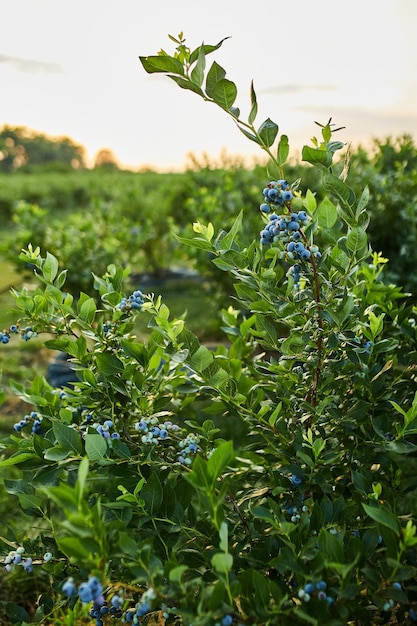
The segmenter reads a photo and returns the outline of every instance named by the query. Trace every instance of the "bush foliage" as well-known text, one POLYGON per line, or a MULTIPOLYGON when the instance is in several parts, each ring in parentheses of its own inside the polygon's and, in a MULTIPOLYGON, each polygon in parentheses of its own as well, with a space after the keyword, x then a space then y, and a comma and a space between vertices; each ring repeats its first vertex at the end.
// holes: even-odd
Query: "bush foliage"
POLYGON ((14 392, 33 407, 2 443, 1 471, 14 473, 3 481, 11 504, 19 503, 24 522, 4 528, 5 566, 20 583, 33 578, 43 584, 34 615, 17 604, 5 604, 14 623, 72 624, 89 611, 97 626, 119 618, 127 623, 203 625, 311 624, 330 626, 351 624, 406 623, 416 621, 416 490, 415 465, 417 422, 415 310, 400 288, 383 281, 387 260, 369 247, 367 236, 369 189, 356 193, 336 172, 342 169, 336 158, 345 145, 335 139, 332 121, 321 125, 319 138, 303 149, 303 157, 320 175, 320 195, 284 176, 289 142, 270 118, 255 126, 258 99, 252 83, 249 114, 244 121, 235 105, 238 89, 215 61, 206 69, 206 58, 221 46, 202 45, 191 52, 180 35, 174 53, 140 58, 145 71, 165 73, 180 86, 221 107, 245 135, 267 153, 270 161, 253 209, 257 226, 250 239, 245 213, 236 211, 230 226, 194 220, 193 234, 179 234, 179 241, 204 253, 234 285, 235 299, 222 311, 224 339, 213 351, 202 345, 181 320, 173 319, 161 298, 136 290, 124 294, 125 271, 114 263, 93 280, 97 295, 67 291, 67 276, 55 255, 28 246, 20 257, 34 267, 39 286, 14 293, 21 317, 19 326, 4 332, 6 343, 22 332, 47 333, 47 347, 70 354, 80 380, 68 389, 53 389, 40 374, 27 386, 13 384, 14 392), (132 329, 137 316, 147 316, 150 335, 145 343, 137 342, 132 329))

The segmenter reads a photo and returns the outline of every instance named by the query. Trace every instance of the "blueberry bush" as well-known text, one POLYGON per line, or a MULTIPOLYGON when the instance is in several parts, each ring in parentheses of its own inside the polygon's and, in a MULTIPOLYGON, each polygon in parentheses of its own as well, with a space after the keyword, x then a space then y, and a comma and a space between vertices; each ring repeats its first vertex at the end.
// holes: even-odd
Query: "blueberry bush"
POLYGON ((31 611, 15 603, 4 604, 13 624, 73 624, 260 625, 341 625, 411 624, 417 621, 416 453, 417 449, 416 312, 400 288, 383 282, 387 260, 369 247, 367 236, 369 195, 367 187, 356 196, 336 155, 344 153, 331 120, 319 126, 319 136, 303 149, 303 159, 321 173, 321 198, 284 175, 290 145, 270 118, 257 125, 257 96, 252 83, 247 118, 235 106, 237 88, 216 60, 206 69, 207 56, 221 47, 203 44, 191 52, 181 34, 175 41, 175 52, 139 58, 146 72, 165 74, 181 87, 216 105, 232 118, 238 129, 268 155, 269 163, 253 209, 259 225, 249 245, 241 241, 244 217, 238 211, 230 228, 194 220, 193 235, 179 240, 210 255, 215 266, 231 278, 236 293, 222 312, 224 339, 214 350, 202 344, 181 319, 172 319, 165 302, 137 286, 125 293, 126 270, 114 263, 92 281, 98 296, 66 290, 67 276, 55 255, 28 245, 20 257, 34 266, 38 286, 14 292, 21 319, 1 335, 4 344, 27 332, 46 337, 46 347, 70 354, 80 380, 67 388, 54 388, 39 374, 28 386, 14 383, 13 390, 31 407, 2 442, 0 469, 11 506, 18 502, 24 522, 3 524, 3 561, 7 575, 23 586, 29 578, 41 590, 31 611), (149 336, 143 343, 134 337, 134 322, 138 315, 148 320, 149 336))

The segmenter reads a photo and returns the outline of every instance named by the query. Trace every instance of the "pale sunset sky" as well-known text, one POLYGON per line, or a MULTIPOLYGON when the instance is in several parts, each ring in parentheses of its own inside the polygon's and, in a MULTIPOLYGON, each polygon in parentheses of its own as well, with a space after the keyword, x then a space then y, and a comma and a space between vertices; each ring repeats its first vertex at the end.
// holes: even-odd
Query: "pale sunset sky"
POLYGON ((86 147, 90 158, 101 148, 112 148, 122 165, 134 167, 148 165, 161 169, 182 169, 189 151, 201 156, 204 151, 215 158, 224 147, 231 154, 258 155, 255 145, 244 138, 225 113, 191 93, 180 89, 167 77, 145 73, 137 57, 156 54, 161 47, 173 53, 174 45, 167 37, 183 31, 192 49, 203 43, 214 44, 227 36, 231 36, 207 61, 216 59, 240 90, 236 104, 246 116, 249 109, 249 84, 254 80, 259 106, 257 123, 270 116, 289 137, 292 151, 296 151, 318 131, 313 121, 326 122, 330 116, 337 125, 346 127, 338 139, 366 144, 372 140, 409 133, 417 140, 417 0, 272 0, 244 1, 154 0, 0 0, 0 125, 24 125, 52 136, 65 135, 86 147))

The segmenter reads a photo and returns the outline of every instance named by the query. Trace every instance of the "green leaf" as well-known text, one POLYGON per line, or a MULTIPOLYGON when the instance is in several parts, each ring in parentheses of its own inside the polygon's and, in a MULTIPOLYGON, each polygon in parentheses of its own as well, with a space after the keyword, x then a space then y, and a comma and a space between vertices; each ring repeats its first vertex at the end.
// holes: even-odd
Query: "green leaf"
POLYGON ((282 353, 285 355, 295 355, 301 353, 305 347, 306 343, 305 339, 300 334, 296 333, 292 333, 288 338, 284 340, 281 346, 282 353))
POLYGON ((336 563, 344 563, 344 555, 343 546, 340 539, 335 535, 331 534, 328 529, 322 529, 319 534, 318 541, 318 546, 320 553, 326 556, 328 560, 330 560, 336 563))
POLYGON ((238 124, 237 126, 240 131, 249 139, 254 142, 260 145, 260 141, 257 136, 252 133, 248 131, 242 126, 241 126, 238 124))
POLYGON ((237 269, 237 268, 242 269, 247 266, 247 260, 245 255, 232 250, 228 250, 222 253, 220 257, 212 259, 212 263, 224 271, 229 271, 237 269))
POLYGON ((220 80, 224 79, 226 75, 226 71, 215 61, 214 61, 211 66, 207 74, 206 81, 206 92, 209 97, 213 99, 213 94, 215 86, 220 80))
POLYGON ((198 48, 198 56, 197 63, 191 72, 191 81, 199 87, 201 87, 203 82, 204 77, 205 63, 206 65, 205 58, 204 44, 198 48))
POLYGON ((288 157, 289 151, 289 144, 287 135, 281 135, 281 137, 278 145, 277 154, 277 159, 278 163, 280 166, 284 165, 288 157))
POLYGON ((44 454, 44 459, 51 461, 58 462, 67 458, 71 453, 71 449, 59 445, 53 446, 47 449, 44 454))
POLYGON ((237 235, 242 227, 243 211, 240 211, 235 220, 232 226, 226 235, 217 238, 216 242, 216 246, 218 249, 223 251, 231 249, 237 235))
POLYGON ((95 318, 96 312, 96 306, 94 298, 89 298, 83 302, 78 308, 78 314, 80 319, 88 324, 92 324, 95 318))
POLYGON ((367 244, 367 235, 365 230, 362 227, 358 226, 351 229, 347 236, 346 244, 348 248, 351 252, 355 253, 362 250, 367 244))
POLYGON ((214 358, 213 353, 208 348, 204 346, 200 346, 194 353, 190 358, 189 363, 192 368, 198 372, 201 372, 207 368, 212 362, 214 358))
POLYGON ((189 246, 211 252, 213 251, 213 245, 208 241, 200 237, 188 238, 178 236, 174 233, 175 238, 181 243, 189 246))
POLYGON ((219 544, 220 548, 224 553, 228 552, 228 526, 227 524, 224 520, 221 524, 219 532, 220 543, 219 544))
POLYGON ((229 572, 232 568, 233 564, 233 558, 231 554, 227 553, 217 553, 211 558, 211 562, 216 572, 221 573, 225 573, 229 572))
POLYGON ((147 73, 155 73, 159 72, 166 73, 173 73, 177 74, 184 75, 184 69, 182 63, 177 59, 169 56, 161 55, 155 56, 139 56, 139 59, 143 67, 147 73))
POLYGON ((389 528, 395 532, 399 534, 400 526, 397 518, 390 511, 385 508, 372 506, 362 503, 364 509, 366 514, 379 524, 380 524, 389 528))
POLYGON ((331 200, 327 196, 319 203, 317 210, 317 215, 318 225, 322 228, 329 229, 333 227, 336 222, 338 218, 337 208, 331 200))
POLYGON ((236 99, 237 95, 237 88, 235 84, 231 81, 225 78, 223 78, 216 83, 213 89, 212 96, 213 100, 222 108, 227 111, 232 107, 236 99))
MULTIPOLYGON (((214 45, 206 44, 202 46, 204 51, 204 54, 207 55, 215 51, 220 48, 224 41, 225 41, 231 37, 225 37, 218 43, 214 45)), ((197 58, 199 54, 200 48, 200 47, 194 50, 190 55, 189 63, 190 61, 191 65, 197 58)))
POLYGON ((180 565, 175 567, 169 571, 169 578, 170 582, 176 582, 176 583, 180 582, 183 574, 190 568, 184 565, 180 565))
POLYGON ((327 172, 323 177, 323 187, 332 193, 341 201, 345 208, 353 206, 355 202, 356 198, 354 193, 352 189, 341 180, 335 176, 327 172))
POLYGON ((331 167, 332 161, 332 154, 326 151, 317 148, 313 148, 309 146, 304 146, 302 150, 302 160, 307 162, 315 166, 327 168, 331 167))
POLYGON ((96 357, 97 366, 100 372, 107 376, 111 376, 120 373, 124 370, 124 365, 120 359, 113 354, 105 353, 98 353, 96 357))
POLYGON ((47 251, 46 257, 43 262, 42 266, 42 270, 44 278, 49 282, 53 282, 58 272, 58 262, 57 258, 53 255, 47 251))
POLYGON ((268 148, 273 144, 275 140, 278 133, 278 128, 277 124, 273 122, 270 118, 267 118, 261 125, 258 130, 258 134, 262 142, 262 145, 268 148))
POLYGON ((148 479, 145 484, 140 493, 141 497, 145 502, 147 512, 151 515, 156 514, 160 507, 162 503, 163 499, 163 491, 161 483, 159 478, 156 472, 153 472, 148 479))
POLYGON ((370 194, 369 193, 369 188, 366 186, 363 191, 357 205, 355 215, 356 219, 359 219, 359 217, 364 211, 369 201, 370 194))
POLYGON ((130 340, 126 340, 122 339, 120 343, 122 348, 126 355, 133 358, 142 365, 144 365, 147 363, 148 357, 146 349, 144 345, 130 340))
POLYGON ((317 201, 313 192, 309 189, 308 188, 305 197, 305 206, 307 210, 311 215, 315 212, 317 205, 317 201))
POLYGON ((28 511, 39 512, 42 510, 42 500, 38 497, 32 494, 20 493, 18 497, 20 505, 24 511, 28 511))
POLYGON ((211 478, 211 482, 213 486, 217 479, 222 473, 234 458, 233 441, 226 441, 214 450, 207 462, 207 468, 209 472, 211 478))
POLYGON ((251 126, 252 125, 257 115, 258 109, 256 94, 254 87, 254 84, 252 79, 251 83, 250 88, 250 95, 251 109, 248 118, 248 122, 251 126))
POLYGON ((81 562, 84 559, 89 560, 94 553, 99 553, 99 548, 97 544, 91 540, 87 542, 85 538, 72 537, 64 537, 56 540, 60 551, 68 557, 71 562, 78 563, 81 558, 81 562))
POLYGON ((81 461, 78 468, 78 481, 77 481, 79 496, 79 501, 80 505, 84 493, 86 482, 89 470, 89 464, 88 459, 84 457, 81 461))
POLYGON ((108 449, 108 445, 105 439, 102 435, 93 433, 87 433, 85 436, 85 451, 87 455, 89 460, 94 461, 98 461, 103 459, 107 454, 108 449))
POLYGON ((137 553, 138 549, 138 545, 136 541, 129 535, 125 532, 119 532, 118 542, 120 547, 123 552, 131 557, 137 553))
POLYGON ((26 452, 22 452, 12 456, 0 461, 0 468, 5 467, 16 465, 24 462, 30 459, 38 459, 37 455, 33 453, 26 452))
POLYGON ((200 96, 204 97, 204 93, 200 87, 187 78, 179 76, 169 74, 168 76, 180 87, 184 89, 189 90, 195 93, 200 96))
POLYGON ((81 454, 82 448, 82 442, 80 434, 73 428, 64 424, 60 422, 53 422, 52 429, 57 441, 62 448, 73 452, 77 454, 81 454))
POLYGON ((277 343, 277 334, 274 326, 269 321, 266 317, 262 315, 258 315, 256 318, 256 328, 264 339, 268 342, 269 346, 275 347, 277 343))

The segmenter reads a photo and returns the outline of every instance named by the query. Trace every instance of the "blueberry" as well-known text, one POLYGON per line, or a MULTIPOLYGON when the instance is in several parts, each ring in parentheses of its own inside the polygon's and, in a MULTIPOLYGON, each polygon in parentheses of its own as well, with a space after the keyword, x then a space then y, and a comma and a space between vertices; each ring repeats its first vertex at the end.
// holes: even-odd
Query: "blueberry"
POLYGON ((298 231, 299 229, 299 225, 298 221, 293 220, 289 222, 287 226, 288 230, 293 231, 298 231))
POLYGON ((266 203, 262 203, 259 208, 260 208, 260 211, 264 213, 270 213, 271 210, 270 206, 266 203))
POLYGON ((73 581, 73 579, 69 578, 63 583, 62 588, 62 592, 68 597, 74 597, 77 595, 77 591, 73 581))
POLYGON ((137 612, 138 617, 141 617, 147 614, 151 609, 149 603, 145 602, 138 607, 137 612))
POLYGON ((310 259, 311 255, 311 252, 307 249, 303 249, 300 253, 300 257, 304 260, 306 260, 310 259))
POLYGON ((82 603, 88 603, 92 601, 94 596, 93 595, 92 589, 90 587, 88 583, 81 583, 78 589, 78 595, 82 603))
POLYGON ((280 195, 280 191, 275 188, 273 188, 268 191, 268 199, 274 202, 277 200, 280 195))

